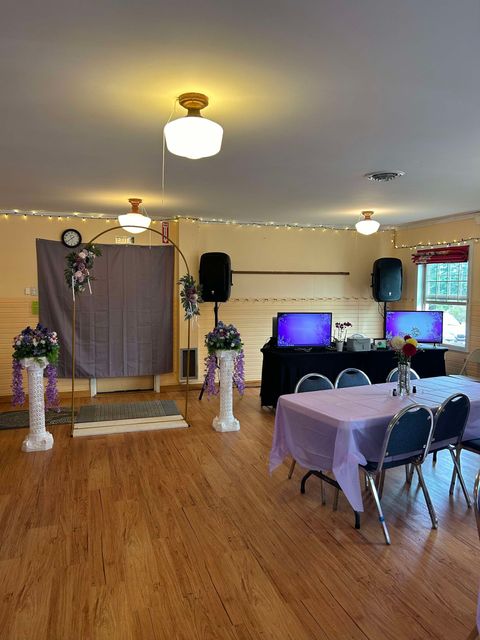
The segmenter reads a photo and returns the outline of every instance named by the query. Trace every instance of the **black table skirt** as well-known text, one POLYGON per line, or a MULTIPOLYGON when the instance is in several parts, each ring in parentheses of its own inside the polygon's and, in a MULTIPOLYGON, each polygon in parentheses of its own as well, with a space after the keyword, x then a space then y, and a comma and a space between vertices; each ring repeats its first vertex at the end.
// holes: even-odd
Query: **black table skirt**
MULTIPOLYGON (((320 373, 326 376, 334 383, 337 376, 342 370, 351 367, 358 368, 365 372, 373 383, 385 382, 389 372, 398 365, 394 352, 390 350, 382 350, 362 352, 339 352, 326 350, 320 352, 288 351, 267 345, 262 348, 263 358, 261 386, 260 396, 262 406, 275 406, 280 395, 293 393, 297 382, 304 375, 310 373, 320 373)), ((412 360, 412 368, 418 373, 421 378, 446 375, 445 362, 446 348, 429 348, 417 353, 412 360)))

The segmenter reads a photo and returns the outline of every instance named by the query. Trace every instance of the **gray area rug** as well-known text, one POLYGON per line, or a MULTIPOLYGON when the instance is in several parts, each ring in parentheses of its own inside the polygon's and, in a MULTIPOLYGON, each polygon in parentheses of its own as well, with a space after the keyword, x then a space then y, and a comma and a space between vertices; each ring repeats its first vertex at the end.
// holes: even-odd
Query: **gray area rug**
POLYGON ((171 400, 157 400, 153 401, 148 401, 128 403, 87 405, 80 408, 75 423, 90 422, 96 422, 156 417, 179 415, 180 413, 175 401, 171 400))
MULTIPOLYGON (((4 429, 29 428, 29 414, 28 410, 19 410, 21 411, 0 412, 0 430, 4 429)), ((48 410, 46 413, 46 425, 69 424, 71 420, 71 407, 62 407, 59 412, 48 410)))

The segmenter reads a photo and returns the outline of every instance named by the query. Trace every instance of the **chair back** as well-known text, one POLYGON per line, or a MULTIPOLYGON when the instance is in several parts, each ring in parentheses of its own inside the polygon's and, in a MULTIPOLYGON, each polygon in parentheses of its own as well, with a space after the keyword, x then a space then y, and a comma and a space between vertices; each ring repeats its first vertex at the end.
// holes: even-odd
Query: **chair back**
MULTIPOLYGON (((397 382, 398 380, 398 366, 390 371, 387 377, 386 382, 397 382)), ((416 371, 410 368, 410 379, 413 380, 418 380, 421 378, 420 377, 416 371)))
POLYGON ((399 461, 399 465, 415 461, 421 464, 427 455, 433 433, 434 419, 431 409, 423 405, 414 405, 405 408, 396 414, 389 423, 377 467, 377 471, 381 471, 386 458, 395 458, 399 461))
POLYGON ((445 442, 445 445, 450 444, 457 445, 462 441, 470 410, 470 399, 464 394, 458 393, 452 395, 443 402, 437 411, 435 418, 435 422, 432 442, 445 442))
POLYGON ((369 378, 364 372, 359 369, 353 368, 349 368, 340 372, 337 377, 335 381, 335 388, 342 388, 360 386, 367 385, 371 385, 371 382, 369 378))
POLYGON ((479 364, 480 362, 480 348, 477 348, 470 352, 465 360, 462 368, 459 375, 463 375, 466 371, 467 367, 469 363, 474 363, 479 364))
POLYGON ((317 373, 311 373, 303 376, 298 382, 295 388, 294 393, 298 393, 324 390, 333 389, 334 387, 331 381, 325 376, 321 374, 317 373))
POLYGON ((480 484, 480 469, 476 476, 473 493, 474 495, 474 509, 475 513, 478 532, 480 539, 480 492, 479 488, 480 484))

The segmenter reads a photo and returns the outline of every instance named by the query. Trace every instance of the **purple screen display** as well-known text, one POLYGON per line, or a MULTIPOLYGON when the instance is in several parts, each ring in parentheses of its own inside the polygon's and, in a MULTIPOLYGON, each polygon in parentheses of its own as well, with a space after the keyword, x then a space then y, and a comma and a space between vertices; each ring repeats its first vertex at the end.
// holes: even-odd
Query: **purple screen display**
POLYGON ((391 339, 394 335, 410 335, 420 342, 433 343, 441 343, 443 339, 443 311, 387 311, 385 329, 387 339, 391 339))
POLYGON ((332 322, 330 313, 284 313, 278 315, 278 325, 277 346, 281 347, 322 346, 328 346, 331 341, 331 324, 332 322))

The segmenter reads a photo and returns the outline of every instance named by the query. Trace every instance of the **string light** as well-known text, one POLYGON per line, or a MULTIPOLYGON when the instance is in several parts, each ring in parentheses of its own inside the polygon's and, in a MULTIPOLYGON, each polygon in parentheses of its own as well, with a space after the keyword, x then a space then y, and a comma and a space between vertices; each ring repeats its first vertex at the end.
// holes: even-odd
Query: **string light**
POLYGON ((401 244, 397 244, 396 237, 396 233, 394 230, 394 236, 392 240, 395 249, 403 249, 416 250, 422 248, 426 248, 434 246, 436 247, 441 246, 459 246, 467 242, 474 241, 472 242, 479 243, 480 237, 474 236, 465 237, 460 239, 456 238, 452 240, 437 241, 425 243, 420 241, 413 245, 401 244))

